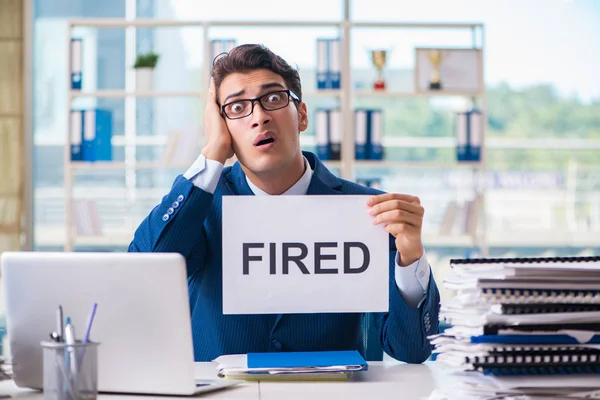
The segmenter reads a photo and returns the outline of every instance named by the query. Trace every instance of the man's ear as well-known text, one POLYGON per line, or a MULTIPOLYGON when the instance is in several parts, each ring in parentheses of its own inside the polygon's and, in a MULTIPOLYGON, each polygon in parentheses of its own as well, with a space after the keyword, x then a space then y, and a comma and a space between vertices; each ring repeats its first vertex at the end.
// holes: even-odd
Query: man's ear
POLYGON ((306 103, 302 102, 298 105, 299 125, 299 131, 302 132, 306 130, 308 126, 308 117, 306 103))

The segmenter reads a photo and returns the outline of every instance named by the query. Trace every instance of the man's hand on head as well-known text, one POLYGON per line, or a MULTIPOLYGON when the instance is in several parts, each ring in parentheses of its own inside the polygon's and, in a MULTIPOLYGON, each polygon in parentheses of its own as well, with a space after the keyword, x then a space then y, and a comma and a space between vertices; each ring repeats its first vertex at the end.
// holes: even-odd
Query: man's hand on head
POLYGON ((216 98, 216 91, 213 79, 211 79, 210 87, 204 115, 205 133, 207 136, 207 142, 201 152, 206 158, 217 161, 223 164, 234 155, 231 134, 221 113, 216 98))
POLYGON ((369 215, 373 217, 373 224, 385 224, 384 229, 389 233, 395 237, 395 241, 396 247, 400 255, 400 266, 407 266, 418 260, 423 254, 423 248, 421 235, 424 212, 424 208, 421 205, 418 197, 403 194, 387 193, 371 197, 367 201, 369 215))

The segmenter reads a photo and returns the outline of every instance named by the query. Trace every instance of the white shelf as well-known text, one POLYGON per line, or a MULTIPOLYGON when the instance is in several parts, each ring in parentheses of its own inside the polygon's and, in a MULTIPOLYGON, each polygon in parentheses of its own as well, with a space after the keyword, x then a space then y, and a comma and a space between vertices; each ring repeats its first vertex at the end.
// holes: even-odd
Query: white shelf
POLYGON ((190 20, 176 20, 142 19, 128 20, 117 18, 103 18, 101 19, 74 19, 69 21, 70 26, 117 27, 183 27, 194 26, 203 27, 246 26, 251 27, 255 26, 264 27, 337 27, 364 28, 410 28, 433 29, 471 29, 484 27, 482 23, 456 23, 434 22, 413 23, 401 22, 387 22, 353 21, 341 20, 319 21, 277 20, 253 21, 239 21, 217 20, 210 21, 190 20))
POLYGON ((287 27, 291 28, 298 27, 339 27, 343 25, 343 21, 308 21, 286 20, 244 21, 234 21, 220 20, 210 21, 188 20, 176 20, 142 19, 128 20, 117 18, 102 18, 100 19, 74 19, 69 21, 70 26, 84 26, 109 28, 124 27, 149 27, 153 28, 168 27, 188 27, 193 26, 209 28, 210 27, 274 27, 283 28, 287 27))
MULTIPOLYGON (((456 148, 456 139, 452 137, 418 137, 396 136, 392 136, 384 134, 382 138, 382 146, 385 148, 401 147, 408 148, 431 148, 435 149, 452 148, 456 148)), ((302 134, 300 136, 300 142, 302 146, 316 146, 316 138, 314 135, 302 134)))
POLYGON ((170 164, 158 161, 142 161, 134 163, 128 163, 116 161, 103 161, 89 162, 75 161, 70 163, 70 168, 74 170, 110 169, 123 169, 127 168, 138 169, 171 168, 180 169, 187 169, 191 166, 192 162, 185 164, 170 164))
POLYGON ((338 169, 342 167, 342 162, 338 160, 322 160, 323 164, 329 169, 336 168, 334 169, 338 169))
POLYGON ((121 247, 129 245, 133 239, 133 231, 131 236, 80 236, 75 238, 75 244, 78 246, 99 246, 108 247, 119 246, 121 247))
POLYGON ((413 137, 401 136, 383 135, 382 140, 382 144, 384 148, 389 147, 421 148, 453 148, 457 145, 455 137, 413 137))
POLYGON ((475 168, 473 169, 483 168, 483 164, 479 162, 456 162, 452 163, 448 162, 437 162, 415 161, 405 161, 383 160, 357 160, 353 162, 355 168, 392 168, 415 169, 424 168, 437 169, 464 168, 475 168))
POLYGON ((475 242, 472 236, 464 234, 456 235, 441 235, 433 233, 423 232, 423 242, 424 246, 449 247, 471 247, 475 246, 475 242))
MULTIPOLYGON (((110 90, 81 91, 73 90, 69 92, 72 99, 80 97, 122 98, 127 97, 199 97, 204 100, 208 94, 206 91, 196 90, 189 90, 185 91, 177 90, 140 91, 110 90)), ((341 90, 309 90, 302 93, 303 98, 308 97, 338 97, 343 94, 341 90)))
POLYGON ((388 22, 366 21, 356 21, 348 23, 350 26, 356 28, 411 28, 434 29, 464 29, 483 28, 483 23, 450 23, 428 22, 417 23, 399 22, 388 22))
POLYGON ((496 232, 492 231, 487 234, 487 240, 490 246, 499 247, 595 247, 600 248, 600 232, 570 232, 557 229, 549 231, 518 231, 496 232))
POLYGON ((339 97, 343 95, 345 93, 341 90, 335 89, 321 89, 319 90, 309 90, 303 91, 302 96, 303 98, 310 97, 339 97))
POLYGON ((114 90, 81 91, 72 90, 70 93, 71 98, 84 97, 114 97, 118 98, 123 97, 200 97, 205 95, 205 91, 180 91, 176 90, 166 91, 136 91, 114 90))
POLYGON ((482 93, 478 91, 447 91, 443 90, 435 91, 413 92, 380 90, 362 89, 357 89, 352 92, 353 96, 362 97, 404 97, 408 98, 419 97, 449 97, 453 96, 468 97, 478 97, 482 96, 482 93))

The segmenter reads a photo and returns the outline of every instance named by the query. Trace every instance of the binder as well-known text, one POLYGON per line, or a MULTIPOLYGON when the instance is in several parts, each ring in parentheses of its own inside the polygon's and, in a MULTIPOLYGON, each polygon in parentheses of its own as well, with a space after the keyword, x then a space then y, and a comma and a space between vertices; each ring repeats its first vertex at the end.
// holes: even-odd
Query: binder
POLYGON ((218 38, 216 39, 211 39, 210 44, 210 62, 211 68, 209 68, 209 81, 212 74, 212 67, 214 64, 216 57, 223 53, 228 53, 235 47, 236 43, 235 39, 218 38))
POLYGON ((367 159, 367 155, 368 117, 368 110, 358 109, 355 112, 355 158, 358 160, 363 160, 367 159))
POLYGON ((317 38, 317 67, 316 71, 317 89, 323 90, 326 89, 341 89, 341 61, 342 51, 340 38, 317 38))
POLYGON ((76 110, 72 110, 70 115, 71 119, 70 130, 70 139, 71 157, 71 161, 83 161, 83 150, 82 145, 83 135, 82 137, 83 129, 83 118, 82 111, 76 110))
POLYGON ((462 259, 451 259, 450 262, 454 264, 485 264, 516 265, 534 266, 537 264, 541 264, 555 266, 558 264, 563 264, 567 263, 571 264, 578 263, 578 264, 585 263, 598 263, 594 265, 600 265, 600 256, 579 256, 575 257, 533 257, 511 258, 484 258, 462 259))
POLYGON ((95 109, 84 110, 83 123, 83 144, 82 157, 83 161, 91 162, 98 161, 108 161, 112 160, 112 146, 111 142, 112 136, 112 114, 109 110, 95 109))
POLYGON ((482 288, 478 296, 483 304, 502 303, 518 304, 527 303, 557 303, 561 302, 576 303, 583 302, 600 304, 600 290, 575 290, 571 289, 565 290, 557 290, 511 289, 482 288))
POLYGON ((588 303, 570 303, 556 302, 558 303, 526 304, 509 304, 509 303, 493 305, 491 308, 493 312, 508 315, 534 314, 541 313, 558 313, 573 312, 596 311, 600 311, 600 304, 588 303))
POLYGON ((72 38, 70 43, 71 49, 70 70, 71 68, 71 89, 80 91, 82 88, 82 43, 82 38, 72 38))
POLYGON ((365 371, 369 368, 367 363, 358 351, 354 350, 352 351, 334 351, 312 352, 283 352, 277 353, 273 352, 267 353, 248 353, 248 368, 265 369, 283 369, 326 368, 330 369, 335 368, 342 370, 365 371))
POLYGON ((315 130, 316 148, 317 156, 322 160, 329 160, 329 136, 328 132, 329 126, 329 114, 328 110, 324 109, 317 109, 315 113, 315 130))
POLYGON ((329 160, 341 160, 341 150, 342 128, 342 117, 340 109, 333 109, 329 111, 329 123, 328 127, 329 139, 329 160))
POLYGON ((338 38, 329 40, 329 56, 328 58, 330 63, 329 66, 329 88, 334 89, 341 89, 341 40, 338 38))
POLYGON ((457 161, 469 161, 468 142, 468 113, 456 113, 455 129, 455 133, 457 142, 457 161))
POLYGON ((503 375, 559 374, 600 374, 600 349, 581 346, 558 347, 554 346, 526 348, 512 347, 493 350, 486 354, 470 356, 466 356, 464 360, 465 364, 472 364, 473 368, 486 374, 503 375))
POLYGON ((481 161, 481 151, 483 131, 484 127, 483 126, 484 122, 483 120, 482 113, 476 109, 472 109, 468 114, 468 159, 471 161, 477 162, 481 161))
POLYGON ((328 57, 329 57, 328 46, 328 39, 317 39, 317 69, 316 71, 317 89, 328 89, 329 74, 328 57))
MULTIPOLYGON (((502 335, 489 332, 484 335, 474 336, 470 337, 470 343, 477 344, 500 344, 517 345, 521 344, 554 345, 580 344, 581 342, 577 340, 574 336, 563 334, 530 334, 514 334, 502 335)), ((600 330, 599 333, 594 335, 588 340, 582 343, 588 344, 600 344, 600 330)), ((569 329, 560 325, 559 329, 564 330, 569 329)), ((536 330, 545 328, 542 327, 536 327, 536 330)))
POLYGON ((246 379, 305 380, 332 380, 347 379, 350 373, 368 370, 368 365, 359 351, 345 351, 301 352, 285 352, 255 353, 221 356, 212 361, 218 363, 217 370, 218 376, 233 379, 246 379))
POLYGON ((368 114, 367 144, 369 150, 369 159, 374 160, 382 160, 383 156, 382 135, 383 127, 382 110, 370 110, 368 114))

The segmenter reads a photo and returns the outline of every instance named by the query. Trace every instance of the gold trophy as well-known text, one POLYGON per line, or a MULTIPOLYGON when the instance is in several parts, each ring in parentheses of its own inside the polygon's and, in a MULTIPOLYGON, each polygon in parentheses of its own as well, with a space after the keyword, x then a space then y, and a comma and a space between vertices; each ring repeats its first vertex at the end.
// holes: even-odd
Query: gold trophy
POLYGON ((376 68, 378 72, 377 79, 374 83, 373 88, 376 90, 385 90, 386 86, 383 77, 383 69, 387 61, 387 56, 388 50, 377 49, 379 50, 372 50, 371 53, 372 57, 372 61, 376 68))
POLYGON ((436 50, 430 50, 428 54, 430 62, 432 66, 432 70, 430 80, 430 86, 429 84, 430 89, 437 90, 441 89, 442 87, 440 79, 440 66, 442 59, 442 55, 440 50, 434 49, 436 50))

